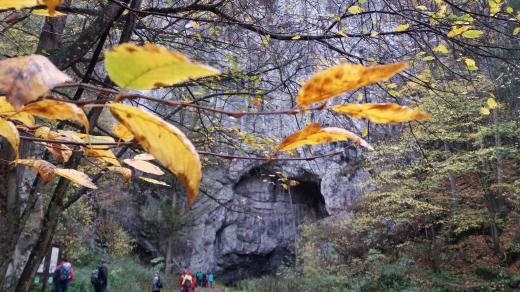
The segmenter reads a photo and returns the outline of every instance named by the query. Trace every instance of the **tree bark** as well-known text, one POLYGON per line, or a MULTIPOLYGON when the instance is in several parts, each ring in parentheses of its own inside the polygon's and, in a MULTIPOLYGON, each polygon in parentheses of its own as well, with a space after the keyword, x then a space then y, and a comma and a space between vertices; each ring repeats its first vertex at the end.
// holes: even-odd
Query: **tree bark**
POLYGON ((2 137, 0 137, 0 290, 3 290, 5 283, 7 269, 12 259, 15 249, 20 230, 20 223, 18 219, 20 214, 20 204, 19 187, 21 180, 21 173, 17 171, 17 167, 8 162, 15 159, 15 154, 9 143, 2 137))

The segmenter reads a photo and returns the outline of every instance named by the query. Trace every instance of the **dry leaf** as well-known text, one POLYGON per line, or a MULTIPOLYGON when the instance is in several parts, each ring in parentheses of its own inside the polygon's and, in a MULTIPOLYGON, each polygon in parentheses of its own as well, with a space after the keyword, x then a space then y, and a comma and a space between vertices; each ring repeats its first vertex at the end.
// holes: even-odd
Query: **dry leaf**
POLYGON ((0 136, 2 136, 9 142, 15 153, 15 158, 18 158, 18 154, 20 141, 19 133, 15 125, 11 122, 4 119, 0 118, 0 136))
POLYGON ((411 108, 392 103, 368 103, 364 104, 350 104, 336 105, 329 108, 339 113, 346 114, 353 118, 366 118, 375 123, 388 124, 411 121, 413 120, 430 118, 430 115, 417 108, 411 108))
POLYGON ((120 167, 118 166, 116 167, 112 166, 107 168, 110 169, 108 170, 115 172, 116 172, 122 175, 124 183, 129 183, 131 179, 132 175, 132 171, 128 168, 124 167, 120 167))
POLYGON ((88 119, 83 110, 74 104, 53 100, 48 99, 40 101, 29 104, 23 108, 23 112, 31 114, 40 117, 49 119, 62 120, 74 120, 80 122, 85 128, 88 132, 89 127, 89 123, 88 119))
POLYGON ((139 177, 139 179, 140 179, 147 182, 159 185, 167 186, 171 186, 170 185, 162 181, 156 180, 151 178, 145 177, 141 177, 143 176, 139 177))
POLYGON ((280 151, 286 151, 305 145, 319 144, 339 141, 354 140, 355 142, 368 149, 373 150, 372 146, 368 144, 365 140, 350 132, 344 129, 331 127, 329 128, 320 128, 320 123, 314 123, 284 139, 277 149, 280 151))
POLYGON ((142 46, 126 43, 113 48, 105 52, 105 66, 112 81, 122 88, 135 89, 150 89, 173 85, 191 79, 195 79, 208 76, 219 75, 219 71, 208 66, 193 63, 181 53, 173 51, 169 51, 164 48, 149 44, 142 46))
POLYGON ((327 101, 327 100, 344 92, 355 90, 364 86, 381 81, 385 81, 394 75, 402 71, 409 66, 405 63, 396 63, 394 64, 382 65, 367 67, 355 64, 345 64, 337 65, 323 71, 319 72, 310 78, 303 86, 300 90, 296 100, 297 104, 303 107, 309 106, 314 103, 327 101))
POLYGON ((55 173, 56 175, 61 176, 65 178, 70 180, 75 183, 91 189, 97 189, 97 185, 93 184, 89 176, 82 172, 78 171, 74 169, 64 169, 56 168, 55 173))
POLYGON ((6 59, 0 61, 0 77, 0 91, 5 93, 9 102, 16 108, 36 99, 43 95, 56 86, 65 82, 71 81, 71 78, 56 68, 53 63, 49 61, 46 57, 39 55, 30 55, 26 56, 6 59))
POLYGON ((135 138, 134 137, 134 136, 130 130, 120 123, 113 124, 112 131, 117 137, 126 142, 130 141, 135 138))
POLYGON ((22 159, 18 159, 14 161, 15 163, 24 165, 29 166, 36 170, 42 178, 45 183, 49 182, 54 177, 56 168, 53 164, 47 161, 43 160, 22 159))
POLYGON ((142 153, 137 155, 132 159, 137 160, 147 160, 145 161, 153 160, 156 158, 152 156, 154 155, 152 155, 148 153, 142 153))
POLYGON ((198 154, 192 144, 184 134, 178 129, 155 115, 134 107, 123 104, 108 104, 113 115, 135 135, 135 138, 145 151, 151 154, 160 162, 176 175, 184 184, 188 193, 188 206, 191 208, 193 202, 198 192, 202 175, 200 159, 198 154))
POLYGON ((0 116, 11 120, 15 120, 20 122, 26 126, 29 127, 33 127, 35 124, 35 120, 33 116, 27 113, 21 112, 17 112, 14 108, 7 100, 5 96, 0 96, 0 116))
POLYGON ((144 172, 157 175, 163 175, 164 173, 160 168, 153 164, 149 162, 143 160, 125 159, 124 158, 123 162, 143 172, 144 172))

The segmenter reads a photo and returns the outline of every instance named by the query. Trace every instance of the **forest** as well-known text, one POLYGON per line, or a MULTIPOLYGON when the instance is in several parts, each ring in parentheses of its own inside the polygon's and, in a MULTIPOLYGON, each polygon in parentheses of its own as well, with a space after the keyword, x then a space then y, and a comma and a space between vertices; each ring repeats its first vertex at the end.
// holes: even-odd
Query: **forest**
POLYGON ((516 74, 520 64, 520 1, 516 0, 57 0, 0 0, 0 291, 194 291, 244 291, 514 291, 520 289, 520 81, 516 74))

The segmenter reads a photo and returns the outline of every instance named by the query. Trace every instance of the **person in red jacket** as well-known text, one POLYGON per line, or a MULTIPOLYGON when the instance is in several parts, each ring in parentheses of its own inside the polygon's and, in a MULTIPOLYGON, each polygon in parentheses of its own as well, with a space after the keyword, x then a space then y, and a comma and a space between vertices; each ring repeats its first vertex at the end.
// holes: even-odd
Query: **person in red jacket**
POLYGON ((55 285, 56 292, 67 292, 71 282, 74 280, 74 269, 73 269, 71 264, 68 259, 63 259, 60 263, 56 268, 53 274, 53 281, 55 285))

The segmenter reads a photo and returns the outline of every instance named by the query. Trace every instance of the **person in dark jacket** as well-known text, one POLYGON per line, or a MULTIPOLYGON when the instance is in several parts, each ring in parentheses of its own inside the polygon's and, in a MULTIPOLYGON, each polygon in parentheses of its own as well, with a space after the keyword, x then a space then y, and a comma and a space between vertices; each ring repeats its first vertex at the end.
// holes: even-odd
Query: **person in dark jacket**
POLYGON ((152 291, 155 292, 160 292, 160 291, 163 286, 162 281, 160 277, 160 275, 158 271, 156 271, 155 273, 154 271, 154 276, 152 282, 152 291))
POLYGON ((53 280, 55 287, 55 291, 58 292, 67 292, 70 284, 74 279, 74 270, 71 265, 71 264, 68 259, 63 259, 60 263, 56 268, 53 275, 53 280))
POLYGON ((107 261, 103 260, 101 263, 100 267, 98 269, 98 282, 96 286, 95 284, 95 291, 98 292, 107 292, 108 280, 108 265, 107 261))

